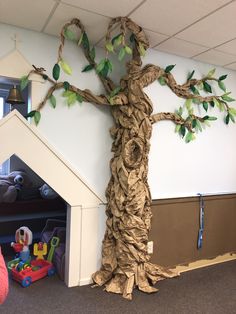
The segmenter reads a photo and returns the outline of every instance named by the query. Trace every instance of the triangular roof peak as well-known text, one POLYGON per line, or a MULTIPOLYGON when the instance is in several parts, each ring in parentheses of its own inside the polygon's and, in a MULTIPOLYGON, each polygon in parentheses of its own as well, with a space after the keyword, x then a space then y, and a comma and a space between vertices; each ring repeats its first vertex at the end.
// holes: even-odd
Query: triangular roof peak
POLYGON ((96 205, 103 202, 102 198, 97 195, 79 175, 47 141, 40 133, 38 129, 33 125, 29 124, 17 110, 14 110, 2 119, 0 121, 0 136, 1 140, 0 163, 4 162, 7 159, 14 154, 18 156, 23 161, 46 182, 71 206, 81 205, 84 206, 96 205))

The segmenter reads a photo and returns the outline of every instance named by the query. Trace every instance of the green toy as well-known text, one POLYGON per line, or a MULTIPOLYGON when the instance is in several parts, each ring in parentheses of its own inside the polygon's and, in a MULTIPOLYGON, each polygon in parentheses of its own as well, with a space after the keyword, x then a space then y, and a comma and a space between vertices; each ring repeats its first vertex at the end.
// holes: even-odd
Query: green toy
POLYGON ((48 254, 47 261, 52 262, 53 256, 56 248, 58 247, 60 240, 58 237, 54 237, 51 239, 50 246, 51 246, 48 254))

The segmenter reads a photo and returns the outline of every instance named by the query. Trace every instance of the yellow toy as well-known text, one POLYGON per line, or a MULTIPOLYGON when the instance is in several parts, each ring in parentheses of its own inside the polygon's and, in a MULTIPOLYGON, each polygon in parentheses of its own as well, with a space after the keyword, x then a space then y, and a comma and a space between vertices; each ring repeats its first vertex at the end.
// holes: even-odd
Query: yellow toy
POLYGON ((34 246, 34 254, 36 257, 37 255, 36 260, 42 259, 40 260, 44 260, 44 255, 48 254, 47 253, 47 243, 39 242, 40 243, 35 243, 34 246))

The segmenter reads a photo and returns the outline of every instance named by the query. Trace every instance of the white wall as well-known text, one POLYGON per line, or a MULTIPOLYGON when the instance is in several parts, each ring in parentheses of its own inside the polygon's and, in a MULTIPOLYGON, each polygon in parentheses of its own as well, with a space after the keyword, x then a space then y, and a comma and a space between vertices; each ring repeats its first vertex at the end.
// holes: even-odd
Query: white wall
MULTIPOLYGON (((208 193, 229 192, 236 191, 236 169, 235 165, 236 155, 235 145, 236 125, 225 126, 222 122, 223 116, 216 112, 220 119, 212 123, 212 126, 197 136, 197 141, 187 144, 174 133, 174 125, 169 122, 162 122, 154 126, 153 135, 151 145, 149 181, 153 199, 160 198, 194 195, 198 192, 208 193)), ((95 192, 104 198, 104 193, 109 177, 109 161, 111 157, 111 139, 108 131, 112 124, 112 119, 108 109, 97 107, 87 103, 76 105, 69 109, 65 104, 62 98, 58 98, 56 111, 49 106, 42 110, 42 119, 38 127, 47 139, 80 174, 95 192)), ((16 32, 21 41, 18 45, 19 49, 29 62, 38 66, 43 66, 50 74, 57 55, 58 38, 6 25, 0 23, 0 59, 14 48, 14 43, 11 39, 16 32)), ((172 71, 178 82, 184 82, 189 71, 195 69, 199 77, 213 67, 208 65, 199 63, 191 60, 158 52, 150 49, 144 60, 145 63, 153 63, 164 67, 170 64, 176 64, 176 68, 172 71)), ((95 93, 100 94, 103 90, 94 73, 81 73, 82 67, 88 63, 76 47, 69 43, 64 51, 64 59, 74 68, 72 77, 64 76, 64 78, 82 89, 89 88, 95 93)), ((162 87, 157 82, 145 90, 154 102, 155 112, 162 111, 172 111, 184 102, 175 96, 167 87, 162 87)), ((217 67, 217 75, 228 73, 229 77, 226 82, 229 89, 236 97, 236 72, 217 67)), ((96 53, 102 56, 102 50, 98 48, 96 53)), ((42 97, 46 90, 46 84, 42 90, 42 97)))

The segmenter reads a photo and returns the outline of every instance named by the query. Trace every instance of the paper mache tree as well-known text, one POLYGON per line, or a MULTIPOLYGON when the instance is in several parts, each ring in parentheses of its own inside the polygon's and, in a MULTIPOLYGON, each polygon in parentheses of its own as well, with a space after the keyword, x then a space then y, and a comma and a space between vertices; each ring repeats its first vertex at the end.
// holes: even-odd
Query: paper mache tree
POLYGON ((62 96, 66 98, 68 106, 83 101, 99 105, 109 106, 114 120, 114 125, 110 131, 113 141, 112 148, 113 156, 110 163, 111 177, 106 192, 107 203, 106 212, 107 218, 102 250, 102 266, 92 277, 95 283, 100 286, 105 285, 105 291, 123 294, 124 298, 131 299, 134 286, 144 292, 151 293, 158 290, 152 285, 161 280, 179 275, 172 270, 150 263, 150 256, 147 251, 148 236, 151 225, 151 204, 152 200, 148 183, 148 157, 153 126, 157 121, 170 120, 176 125, 175 129, 187 143, 195 139, 195 134, 216 118, 205 113, 202 117, 195 114, 196 108, 203 107, 203 112, 207 112, 209 107, 217 108, 225 114, 225 123, 235 122, 236 110, 228 105, 234 100, 226 90, 224 82, 226 75, 216 78, 214 69, 201 79, 195 79, 193 70, 184 84, 179 86, 171 72, 175 65, 170 65, 163 69, 156 65, 149 64, 142 67, 141 58, 150 45, 143 29, 127 17, 118 17, 111 20, 107 29, 105 46, 106 57, 97 64, 95 60, 95 48, 91 46, 83 24, 76 18, 65 24, 61 30, 57 61, 53 68, 53 79, 46 75, 43 68, 35 68, 20 80, 22 89, 27 85, 32 73, 36 73, 52 85, 36 110, 30 112, 28 116, 34 118, 37 125, 41 117, 40 111, 48 101, 52 107, 56 108, 56 99, 53 93, 57 90, 63 90, 62 96), (58 82, 61 68, 66 74, 71 74, 72 70, 63 58, 63 49, 66 39, 72 40, 81 48, 89 64, 81 71, 86 72, 95 70, 105 89, 105 95, 95 95, 89 89, 82 90, 66 81, 58 82), (161 112, 153 114, 153 104, 143 89, 157 80, 163 85, 167 85, 178 97, 186 99, 185 105, 174 112, 161 112), (112 63, 107 56, 117 53, 121 62, 125 55, 129 55, 130 59, 126 64, 126 74, 120 79, 120 83, 117 87, 109 76, 112 69, 112 63), (213 95, 211 84, 214 81, 218 82, 219 88, 224 92, 220 95, 213 95), (114 29, 119 33, 111 39, 111 34, 114 29), (203 90, 207 96, 202 96, 198 90, 203 90), (77 35, 74 28, 79 31, 77 35))

